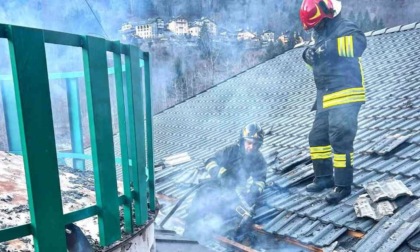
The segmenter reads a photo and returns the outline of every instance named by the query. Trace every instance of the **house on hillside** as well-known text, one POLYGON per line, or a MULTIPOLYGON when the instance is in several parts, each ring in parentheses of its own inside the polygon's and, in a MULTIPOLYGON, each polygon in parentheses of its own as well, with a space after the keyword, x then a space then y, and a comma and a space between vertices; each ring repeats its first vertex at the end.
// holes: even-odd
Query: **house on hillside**
POLYGON ((244 30, 240 30, 239 32, 238 30, 237 36, 237 40, 239 41, 248 40, 252 40, 257 38, 257 35, 256 34, 249 31, 244 30))
POLYGON ((132 22, 126 22, 128 23, 123 23, 119 31, 121 37, 121 41, 130 43, 134 38, 135 30, 136 23, 132 22))
POLYGON ((217 35, 217 25, 211 20, 207 18, 202 18, 193 22, 189 25, 189 34, 193 37, 199 37, 203 26, 206 25, 208 32, 213 35, 217 35))
POLYGON ((136 26, 135 27, 135 36, 144 39, 160 38, 163 37, 164 31, 164 22, 162 18, 152 18, 154 19, 149 19, 141 24, 136 26))
POLYGON ((131 22, 126 22, 128 23, 123 23, 123 25, 122 25, 120 30, 118 31, 123 32, 129 32, 134 30, 135 24, 134 24, 131 22))
POLYGON ((262 34, 261 35, 261 41, 264 42, 274 42, 275 39, 273 38, 275 37, 274 32, 273 32, 269 30, 265 31, 264 30, 262 34))
POLYGON ((278 38, 277 40, 285 46, 286 46, 289 40, 289 37, 284 33, 282 33, 278 38))
POLYGON ((180 35, 185 35, 189 34, 189 25, 187 19, 186 19, 182 17, 178 17, 169 21, 167 25, 167 29, 173 33, 179 36, 180 35))
POLYGON ((160 38, 163 36, 165 27, 165 24, 163 19, 159 17, 151 19, 148 20, 148 21, 152 26, 153 39, 154 38, 160 38))
POLYGON ((200 26, 196 25, 194 26, 190 26, 189 29, 189 34, 193 37, 198 37, 200 36, 201 28, 200 26))
POLYGON ((149 39, 153 38, 153 28, 152 24, 148 23, 144 23, 146 24, 143 24, 135 26, 135 36, 144 39, 149 39))
POLYGON ((193 23, 196 25, 200 27, 203 27, 203 25, 206 25, 207 28, 210 34, 211 33, 213 35, 217 35, 217 26, 215 22, 208 18, 203 17, 199 20, 197 20, 193 23))

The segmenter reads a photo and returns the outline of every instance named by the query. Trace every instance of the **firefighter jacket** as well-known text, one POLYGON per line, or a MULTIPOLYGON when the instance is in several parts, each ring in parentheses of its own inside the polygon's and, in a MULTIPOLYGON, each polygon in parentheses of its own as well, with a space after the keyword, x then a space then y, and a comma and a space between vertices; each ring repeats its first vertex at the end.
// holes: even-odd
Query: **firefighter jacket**
POLYGON ((246 155, 243 150, 243 147, 240 143, 236 144, 230 145, 219 151, 211 158, 207 160, 205 164, 207 170, 213 178, 217 178, 221 181, 221 185, 229 189, 234 189, 239 186, 239 187, 248 188, 249 195, 257 196, 262 192, 265 185, 267 164, 260 151, 256 151, 255 153, 246 155))
POLYGON ((339 15, 332 19, 326 19, 325 27, 320 32, 316 32, 315 37, 315 44, 313 48, 307 48, 302 55, 306 63, 312 66, 313 73, 317 91, 317 100, 315 106, 319 112, 336 106, 350 104, 361 103, 365 103, 365 92, 363 71, 361 61, 361 57, 366 47, 366 38, 363 32, 359 30, 355 24, 345 19, 339 15), (307 50, 314 50, 313 62, 309 62, 305 56, 307 50))

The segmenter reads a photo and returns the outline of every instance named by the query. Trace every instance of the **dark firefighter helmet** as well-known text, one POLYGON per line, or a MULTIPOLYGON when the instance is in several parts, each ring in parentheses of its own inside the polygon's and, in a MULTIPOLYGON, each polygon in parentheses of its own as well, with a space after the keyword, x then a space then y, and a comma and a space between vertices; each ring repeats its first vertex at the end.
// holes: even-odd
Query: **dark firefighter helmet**
POLYGON ((247 125, 242 129, 241 129, 239 141, 242 142, 245 140, 251 140, 256 142, 257 143, 262 144, 264 139, 264 133, 260 125, 256 123, 252 123, 247 125))
POLYGON ((303 0, 299 13, 302 24, 305 30, 308 30, 313 28, 320 23, 323 19, 327 18, 331 19, 338 15, 341 11, 341 0, 303 0))

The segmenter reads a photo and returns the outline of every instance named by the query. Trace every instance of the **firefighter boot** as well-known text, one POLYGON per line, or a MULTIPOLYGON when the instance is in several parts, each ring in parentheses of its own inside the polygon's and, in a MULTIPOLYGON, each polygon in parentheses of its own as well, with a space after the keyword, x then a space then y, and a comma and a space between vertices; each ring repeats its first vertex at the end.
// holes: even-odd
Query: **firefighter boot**
POLYGON ((331 175, 326 177, 315 177, 313 181, 314 182, 310 184, 306 187, 306 191, 311 192, 320 192, 325 189, 328 188, 332 188, 334 185, 334 181, 331 175))
POLYGON ((313 181, 314 182, 310 184, 306 187, 306 191, 311 192, 320 192, 325 189, 327 188, 331 188, 334 186, 334 182, 332 174, 332 163, 331 159, 326 159, 324 160, 312 160, 314 169, 315 177, 313 181))
POLYGON ((351 187, 353 180, 353 153, 334 153, 334 174, 335 186, 334 190, 327 195, 326 199, 327 203, 332 204, 337 204, 343 199, 351 194, 351 187))
POLYGON ((341 200, 345 198, 351 194, 351 187, 349 186, 344 187, 340 186, 336 186, 333 191, 329 193, 326 197, 326 200, 328 204, 338 204, 341 200))

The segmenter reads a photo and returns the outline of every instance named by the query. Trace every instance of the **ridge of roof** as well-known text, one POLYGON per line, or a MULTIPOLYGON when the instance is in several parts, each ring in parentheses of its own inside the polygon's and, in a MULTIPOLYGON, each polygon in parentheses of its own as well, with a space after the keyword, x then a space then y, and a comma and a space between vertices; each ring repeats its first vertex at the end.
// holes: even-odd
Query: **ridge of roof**
POLYGON ((375 36, 379 35, 392 33, 397 32, 410 30, 415 29, 419 29, 420 27, 420 22, 415 22, 413 23, 412 23, 404 25, 399 25, 392 27, 388 27, 378 30, 374 30, 366 32, 365 31, 365 35, 366 37, 375 36))

